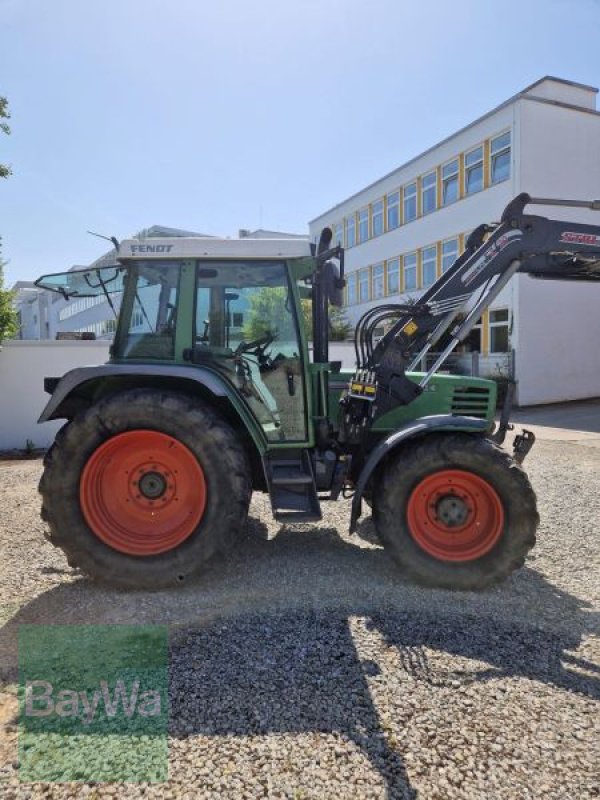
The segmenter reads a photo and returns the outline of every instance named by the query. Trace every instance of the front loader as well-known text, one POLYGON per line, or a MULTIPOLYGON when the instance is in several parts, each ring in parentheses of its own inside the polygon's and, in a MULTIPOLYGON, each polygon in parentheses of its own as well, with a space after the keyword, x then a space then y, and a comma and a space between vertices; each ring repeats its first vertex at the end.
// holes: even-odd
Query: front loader
POLYGON ((535 495, 520 464, 534 442, 528 431, 515 437, 512 456, 501 445, 509 428, 510 399, 499 424, 495 424, 496 390, 493 380, 442 374, 439 369, 513 275, 524 272, 536 278, 582 281, 600 281, 600 228, 525 214, 526 205, 536 203, 600 208, 600 202, 538 200, 523 193, 508 204, 499 223, 479 226, 469 237, 463 254, 414 305, 384 304, 365 313, 355 331, 356 370, 345 371, 328 357, 329 306, 341 303, 344 280, 344 251, 331 245, 331 230, 324 229, 317 247, 304 240, 223 240, 197 237, 129 240, 119 244, 117 265, 42 276, 36 284, 71 298, 91 297, 108 304, 118 318, 109 362, 44 380, 51 397, 39 420, 66 419, 46 457, 40 489, 50 540, 63 549, 71 565, 102 581, 129 588, 158 588, 184 582, 201 571, 212 556, 233 546, 243 532, 252 491, 268 492, 276 520, 291 524, 319 521, 322 503, 352 496, 350 528, 354 530, 366 502, 371 508, 377 534, 390 555, 420 583, 455 589, 480 589, 503 579, 521 565, 534 543, 538 519, 535 495), (443 348, 429 372, 415 370, 435 344, 443 348), (312 303, 312 332, 305 329, 302 311, 305 300, 312 303), (389 331, 377 342, 374 333, 385 323, 389 331))

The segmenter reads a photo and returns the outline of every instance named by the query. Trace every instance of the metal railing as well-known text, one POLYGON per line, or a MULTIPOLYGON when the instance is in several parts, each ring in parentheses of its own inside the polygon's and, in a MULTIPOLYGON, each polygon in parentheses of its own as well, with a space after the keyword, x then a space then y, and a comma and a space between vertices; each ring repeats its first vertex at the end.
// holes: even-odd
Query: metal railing
MULTIPOLYGON (((515 380, 515 350, 505 353, 499 353, 484 355, 478 352, 472 352, 466 353, 454 352, 449 355, 440 370, 441 373, 510 380, 515 380)), ((429 352, 421 360, 417 370, 427 372, 439 357, 440 353, 429 352)))

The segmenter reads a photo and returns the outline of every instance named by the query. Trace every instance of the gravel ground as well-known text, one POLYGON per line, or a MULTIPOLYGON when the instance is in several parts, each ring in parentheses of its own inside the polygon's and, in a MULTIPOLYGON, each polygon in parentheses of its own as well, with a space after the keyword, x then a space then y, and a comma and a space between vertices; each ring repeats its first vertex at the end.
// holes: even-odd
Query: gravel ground
POLYGON ((101 588, 71 571, 61 554, 44 541, 36 488, 41 462, 0 463, 0 674, 3 679, 0 710, 0 797, 66 797, 303 798, 587 798, 600 796, 600 581, 598 574, 600 447, 539 440, 526 465, 540 499, 541 526, 538 544, 526 566, 497 589, 479 594, 424 590, 408 582, 375 542, 370 521, 362 522, 358 538, 347 536, 348 503, 331 506, 320 526, 276 529, 262 495, 253 500, 250 534, 233 556, 217 563, 197 584, 158 593, 123 593, 101 588), (16 745, 16 633, 20 623, 168 623, 171 630, 169 782, 161 784, 18 784, 16 745))

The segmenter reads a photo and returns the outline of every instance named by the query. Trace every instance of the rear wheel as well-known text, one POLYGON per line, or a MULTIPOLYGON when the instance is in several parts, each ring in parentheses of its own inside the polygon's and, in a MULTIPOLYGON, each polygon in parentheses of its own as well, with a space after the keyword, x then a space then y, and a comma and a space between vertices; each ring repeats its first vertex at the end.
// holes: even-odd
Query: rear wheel
POLYGON ((535 532, 539 521, 535 495, 524 472, 511 457, 488 439, 462 434, 434 434, 407 445, 382 466, 373 489, 374 519, 379 537, 392 556, 418 581, 427 585, 458 589, 480 589, 500 581, 523 564, 527 553, 535 543, 535 532))
POLYGON ((43 501, 42 514, 50 529, 50 540, 65 551, 69 562, 96 579, 127 588, 157 588, 177 584, 197 573, 216 552, 228 549, 245 525, 251 491, 248 465, 244 451, 231 428, 207 406, 188 396, 138 388, 103 399, 62 428, 47 456, 40 486, 43 501))

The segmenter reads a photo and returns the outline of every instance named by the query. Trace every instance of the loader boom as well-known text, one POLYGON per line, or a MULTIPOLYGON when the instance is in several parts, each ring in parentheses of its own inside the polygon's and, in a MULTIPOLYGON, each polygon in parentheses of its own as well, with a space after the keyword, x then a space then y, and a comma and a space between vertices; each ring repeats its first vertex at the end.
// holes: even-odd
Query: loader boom
POLYGON ((357 443, 374 420, 395 406, 409 403, 420 394, 456 346, 466 338, 483 313, 515 274, 528 274, 536 278, 577 281, 600 281, 600 227, 525 214, 525 206, 535 204, 581 207, 600 210, 600 201, 557 200, 531 197, 526 193, 518 195, 505 209, 499 223, 479 225, 468 237, 465 251, 414 305, 384 305, 367 311, 358 322, 356 333, 356 349, 357 371, 345 401, 345 435, 347 441, 357 443), (408 379, 405 373, 415 369, 425 355, 448 331, 451 338, 446 347, 418 384, 408 379), (374 330, 386 321, 393 321, 391 328, 375 346, 373 342, 374 330))

